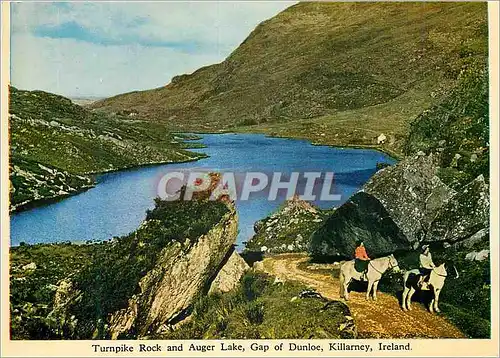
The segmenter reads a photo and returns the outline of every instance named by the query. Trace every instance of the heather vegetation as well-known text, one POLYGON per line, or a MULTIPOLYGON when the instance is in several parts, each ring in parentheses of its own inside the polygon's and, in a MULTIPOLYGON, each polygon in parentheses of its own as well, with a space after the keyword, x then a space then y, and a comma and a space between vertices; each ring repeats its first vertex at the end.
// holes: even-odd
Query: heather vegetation
POLYGON ((187 151, 190 142, 183 142, 184 135, 171 133, 161 125, 137 120, 132 116, 111 116, 94 113, 73 103, 68 98, 41 91, 25 91, 10 87, 9 123, 10 127, 10 170, 11 188, 10 197, 12 210, 24 208, 36 202, 51 200, 77 193, 93 185, 94 181, 88 174, 123 169, 141 165, 196 160, 204 155, 187 151))
POLYGON ((356 338, 355 328, 347 306, 339 302, 330 302, 319 297, 301 297, 301 293, 307 289, 304 285, 294 282, 287 282, 281 285, 277 285, 273 283, 274 278, 262 273, 249 272, 241 278, 241 283, 238 288, 226 294, 220 295, 216 294, 200 297, 193 307, 193 313, 191 319, 176 330, 170 333, 154 338, 169 339, 297 339, 356 338))
POLYGON ((189 201, 167 202, 157 201, 156 207, 148 213, 146 221, 133 233, 107 242, 88 243, 81 245, 67 243, 57 244, 22 245, 11 249, 11 313, 13 317, 11 335, 15 339, 91 338, 95 331, 102 330, 109 314, 126 306, 129 298, 138 291, 139 280, 155 266, 158 256, 171 245, 179 242, 186 252, 195 243, 200 236, 207 233, 228 211, 228 207, 220 201, 189 201))

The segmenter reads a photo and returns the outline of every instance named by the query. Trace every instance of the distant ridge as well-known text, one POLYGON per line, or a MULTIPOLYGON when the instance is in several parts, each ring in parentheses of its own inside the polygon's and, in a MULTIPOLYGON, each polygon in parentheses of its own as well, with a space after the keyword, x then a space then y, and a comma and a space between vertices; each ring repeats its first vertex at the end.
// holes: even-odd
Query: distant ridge
MULTIPOLYGON (((133 112, 142 118, 160 121, 178 129, 192 129, 209 131, 251 125, 254 131, 275 132, 289 136, 301 136, 328 144, 371 144, 382 128, 389 136, 388 142, 398 151, 398 134, 404 131, 404 122, 432 105, 454 82, 466 57, 487 57, 487 3, 428 3, 314 3, 308 2, 295 5, 259 25, 224 62, 199 69, 193 73, 177 76, 166 86, 150 90, 127 93, 93 103, 91 108, 112 113, 133 112), (341 138, 329 137, 329 127, 338 120, 338 113, 347 113, 344 119, 360 131, 341 138), (322 123, 328 131, 313 132, 314 126, 309 126, 306 134, 300 133, 300 126, 290 133, 286 123, 295 120, 304 120, 307 127, 310 120, 323 116, 333 116, 322 123)), ((350 128, 342 124, 343 133, 350 128)))

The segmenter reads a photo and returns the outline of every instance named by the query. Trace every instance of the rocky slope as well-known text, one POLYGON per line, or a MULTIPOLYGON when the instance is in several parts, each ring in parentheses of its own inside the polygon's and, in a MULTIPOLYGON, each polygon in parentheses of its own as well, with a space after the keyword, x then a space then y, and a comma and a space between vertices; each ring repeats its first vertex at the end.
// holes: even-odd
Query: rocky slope
POLYGON ((52 166, 30 161, 23 158, 12 158, 9 166, 10 180, 11 184, 9 188, 11 200, 10 205, 10 211, 17 211, 28 207, 41 200, 46 201, 58 199, 81 192, 83 190, 90 188, 94 185, 92 178, 82 175, 72 174, 52 166))
POLYGON ((224 215, 218 223, 194 243, 188 242, 166 246, 159 255, 153 269, 148 272, 139 282, 140 291, 129 299, 128 307, 112 314, 110 319, 109 332, 112 339, 134 332, 139 336, 144 336, 168 330, 182 316, 192 303, 195 297, 205 291, 210 278, 218 274, 217 270, 234 243, 237 235, 237 216, 234 208, 224 215))
POLYGON ((471 58, 463 67, 455 87, 448 92, 439 104, 421 113, 413 122, 405 145, 407 157, 395 166, 386 168, 378 172, 364 186, 362 192, 356 194, 326 220, 324 225, 313 236, 310 248, 314 256, 337 255, 351 257, 357 239, 364 239, 368 250, 377 255, 416 247, 420 244, 437 242, 458 246, 468 246, 472 242, 488 242, 489 216, 489 152, 488 71, 484 61, 471 58))
POLYGON ((11 282, 11 297, 13 320, 12 333, 14 338, 97 338, 142 337, 168 330, 187 315, 190 307, 197 297, 206 294, 212 285, 225 289, 235 287, 246 268, 241 266, 241 258, 233 251, 237 232, 237 217, 234 206, 229 203, 201 201, 181 202, 158 202, 155 209, 148 213, 146 220, 133 234, 107 242, 82 245, 48 245, 22 246, 13 250, 13 268, 14 278, 11 282), (60 264, 65 266, 64 270, 57 270, 60 264), (47 261, 45 251, 52 258, 47 261))
POLYGON ((309 239, 311 234, 319 227, 328 214, 328 211, 323 211, 300 199, 294 197, 285 202, 280 209, 271 215, 259 221, 254 224, 255 235, 245 244, 245 252, 252 252, 277 253, 292 252, 302 252, 306 250, 309 245, 309 239))
POLYGON ((231 55, 222 63, 202 68, 191 74, 174 77, 169 85, 151 90, 128 93, 93 103, 92 108, 110 113, 137 113, 138 117, 162 121, 166 125, 181 129, 212 130, 251 125, 251 130, 289 136, 304 137, 323 143, 338 144, 376 145, 376 137, 383 131, 389 138, 385 146, 387 150, 400 151, 407 121, 440 99, 445 90, 454 82, 464 62, 471 58, 487 58, 487 12, 485 3, 324 3, 298 3, 259 25, 231 55), (304 119, 296 124, 289 121, 304 119))
POLYGON ((91 113, 64 97, 40 91, 23 91, 10 86, 9 126, 10 130, 10 150, 11 210, 19 209, 40 201, 46 201, 76 193, 93 185, 93 180, 85 174, 115 170, 146 164, 195 160, 202 155, 185 150, 187 145, 160 126, 135 120, 131 117, 110 117, 91 113))

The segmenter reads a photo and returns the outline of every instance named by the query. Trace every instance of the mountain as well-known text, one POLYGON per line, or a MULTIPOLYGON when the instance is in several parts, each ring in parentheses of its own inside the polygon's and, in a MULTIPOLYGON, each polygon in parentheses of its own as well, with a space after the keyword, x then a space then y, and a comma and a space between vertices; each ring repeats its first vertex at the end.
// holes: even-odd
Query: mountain
POLYGON ((110 113, 135 113, 137 117, 158 121, 181 130, 195 129, 209 131, 249 126, 250 130, 286 136, 308 138, 320 143, 333 144, 378 145, 375 138, 383 131, 389 138, 383 146, 389 152, 401 153, 402 140, 406 132, 407 121, 438 101, 446 89, 454 83, 463 63, 471 58, 487 58, 487 3, 430 3, 300 3, 261 23, 229 57, 221 63, 201 68, 193 73, 177 76, 166 86, 150 90, 131 92, 93 103, 92 108, 110 113))
POLYGON ((188 146, 182 138, 169 132, 162 126, 154 123, 137 120, 130 116, 116 116, 112 118, 108 115, 93 113, 73 103, 70 99, 54 94, 41 91, 25 91, 10 87, 9 123, 10 131, 10 202, 11 210, 20 210, 41 201, 53 200, 85 190, 93 185, 93 180, 87 174, 116 170, 141 165, 168 162, 178 162, 195 160, 203 155, 185 150, 188 146))

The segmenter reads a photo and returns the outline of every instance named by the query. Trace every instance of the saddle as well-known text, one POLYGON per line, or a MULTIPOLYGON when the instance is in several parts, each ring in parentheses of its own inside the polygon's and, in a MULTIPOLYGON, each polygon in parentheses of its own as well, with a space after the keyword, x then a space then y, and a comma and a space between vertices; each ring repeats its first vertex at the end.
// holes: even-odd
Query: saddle
POLYGON ((368 269, 368 266, 370 261, 369 260, 365 260, 355 259, 354 266, 355 270, 363 275, 361 277, 362 280, 366 280, 366 273, 368 269))
POLYGON ((417 283, 417 285, 422 291, 429 290, 430 290, 429 283, 430 274, 425 275, 421 274, 417 283))
POLYGON ((428 270, 420 269, 420 272, 418 280, 417 285, 420 289, 421 290, 430 290, 429 285, 430 273, 432 273, 428 270))

